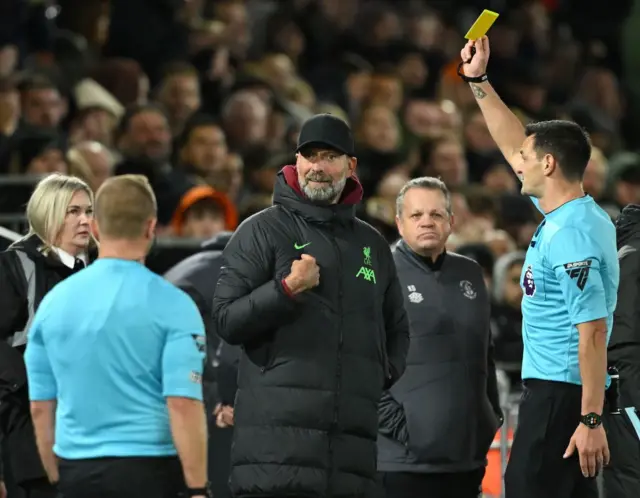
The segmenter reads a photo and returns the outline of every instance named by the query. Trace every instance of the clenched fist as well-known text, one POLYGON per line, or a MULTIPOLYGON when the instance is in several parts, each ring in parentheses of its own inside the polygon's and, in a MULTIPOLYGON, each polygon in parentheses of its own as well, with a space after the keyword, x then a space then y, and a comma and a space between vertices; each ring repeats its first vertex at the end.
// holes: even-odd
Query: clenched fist
POLYGON ((319 268, 314 257, 306 254, 302 254, 301 259, 293 261, 290 274, 285 279, 286 284, 290 291, 295 295, 315 287, 319 285, 320 275, 319 268))
POLYGON ((223 405, 219 403, 215 406, 214 414, 216 417, 216 426, 220 428, 226 428, 234 426, 234 410, 233 406, 223 405))
POLYGON ((489 39, 485 36, 477 40, 469 40, 461 51, 461 58, 464 63, 463 68, 464 74, 469 77, 478 77, 486 74, 490 52, 489 39), (475 47, 475 53, 472 52, 475 47))

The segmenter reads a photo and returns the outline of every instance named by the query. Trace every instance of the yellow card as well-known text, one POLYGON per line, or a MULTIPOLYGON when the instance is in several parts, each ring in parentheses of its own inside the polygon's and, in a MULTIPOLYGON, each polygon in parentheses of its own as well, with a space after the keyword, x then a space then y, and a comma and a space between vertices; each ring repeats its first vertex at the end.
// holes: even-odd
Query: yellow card
POLYGON ((469 30, 465 36, 466 39, 471 40, 476 40, 486 35, 486 34, 498 17, 499 15, 498 13, 485 9, 480 15, 469 30))

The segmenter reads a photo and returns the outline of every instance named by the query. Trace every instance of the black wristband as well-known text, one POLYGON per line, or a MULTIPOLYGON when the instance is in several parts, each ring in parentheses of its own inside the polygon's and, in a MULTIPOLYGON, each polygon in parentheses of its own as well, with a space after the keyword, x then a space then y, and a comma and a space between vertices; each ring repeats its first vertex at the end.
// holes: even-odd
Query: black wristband
POLYGON ((465 62, 460 62, 457 69, 457 73, 460 78, 464 81, 468 83, 481 83, 487 81, 488 77, 486 73, 480 76, 472 77, 465 75, 462 69, 465 62))

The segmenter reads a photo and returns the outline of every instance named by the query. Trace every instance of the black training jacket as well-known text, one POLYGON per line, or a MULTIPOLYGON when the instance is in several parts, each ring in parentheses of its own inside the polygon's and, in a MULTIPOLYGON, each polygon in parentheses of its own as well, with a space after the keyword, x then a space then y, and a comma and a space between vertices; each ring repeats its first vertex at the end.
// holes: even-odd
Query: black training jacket
POLYGON ((377 405, 384 388, 390 387, 404 371, 408 342, 408 323, 390 249, 381 235, 354 215, 355 205, 362 198, 362 188, 355 178, 348 178, 340 204, 323 206, 309 202, 300 191, 295 167, 289 165, 279 172, 274 191, 274 205, 243 222, 223 252, 224 261, 214 298, 213 311, 219 336, 230 344, 242 344, 243 352, 239 367, 230 485, 233 496, 359 497, 370 498, 376 491, 376 465, 377 405), (289 274, 291 265, 303 252, 315 257, 320 268, 320 286, 291 298, 280 281, 289 274))
MULTIPOLYGON (((41 251, 43 241, 35 235, 30 235, 14 243, 5 251, 0 253, 0 439, 6 447, 12 469, 13 479, 17 482, 46 477, 36 446, 29 405, 26 370, 22 354, 26 346, 12 347, 8 341, 13 334, 26 328, 29 318, 29 286, 17 251, 24 253, 34 263, 32 306, 34 314, 45 295, 57 284, 74 273, 73 270, 64 265, 55 253, 51 252, 46 255, 41 251)), ((92 251, 90 261, 95 256, 92 251)))
POLYGON ((608 347, 608 363, 617 367, 620 373, 620 401, 624 407, 634 406, 640 410, 640 205, 628 205, 622 211, 616 222, 618 254, 620 266, 620 278, 617 304, 614 316, 613 328, 608 347))
POLYGON ((379 471, 391 472, 446 473, 471 471, 485 466, 487 453, 498 428, 501 416, 495 368, 492 355, 490 328, 490 303, 481 268, 469 258, 453 253, 445 253, 434 262, 428 262, 412 251, 404 241, 400 241, 393 252, 410 322, 411 337, 406 371, 399 381, 384 395, 380 405, 379 471))

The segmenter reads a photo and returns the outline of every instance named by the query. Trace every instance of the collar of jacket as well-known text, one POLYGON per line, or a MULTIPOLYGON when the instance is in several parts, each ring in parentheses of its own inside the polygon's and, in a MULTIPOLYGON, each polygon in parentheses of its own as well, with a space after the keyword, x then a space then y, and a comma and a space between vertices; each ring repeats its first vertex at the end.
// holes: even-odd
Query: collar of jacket
POLYGON ((447 254, 446 250, 442 252, 434 262, 429 259, 421 256, 414 252, 402 238, 397 243, 396 247, 401 253, 412 260, 423 268, 433 271, 439 271, 442 267, 445 261, 447 254))
MULTIPOLYGON (((34 262, 40 260, 47 266, 57 268, 67 268, 55 250, 51 250, 45 254, 43 253, 44 243, 36 234, 31 234, 13 243, 9 248, 11 250, 20 250, 27 254, 34 262)), ((86 265, 92 263, 97 257, 97 247, 91 246, 86 254, 86 265)))
POLYGON ((316 204, 307 199, 300 187, 295 166, 285 166, 278 174, 274 189, 273 204, 281 205, 295 212, 310 222, 322 223, 346 221, 354 220, 356 204, 362 200, 363 192, 362 186, 355 176, 348 178, 341 198, 337 204, 329 205, 316 204))

